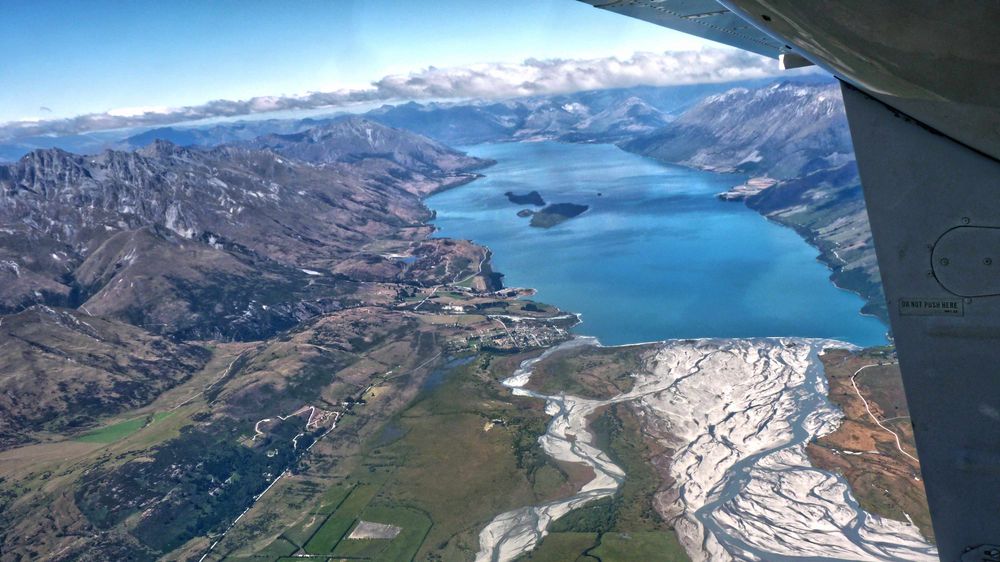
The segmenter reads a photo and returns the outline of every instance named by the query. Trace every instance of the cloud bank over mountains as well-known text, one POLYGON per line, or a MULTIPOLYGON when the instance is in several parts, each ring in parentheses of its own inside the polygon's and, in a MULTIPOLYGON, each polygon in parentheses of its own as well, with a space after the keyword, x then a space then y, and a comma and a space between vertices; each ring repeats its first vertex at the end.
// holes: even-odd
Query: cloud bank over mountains
POLYGON ((585 60, 552 59, 548 60, 529 59, 519 64, 486 64, 457 68, 430 68, 404 76, 388 76, 372 84, 378 93, 400 99, 441 98, 507 98, 648 85, 653 86, 721 82, 769 76, 778 72, 777 63, 770 59, 740 51, 713 49, 709 50, 657 53, 637 53, 625 60, 613 57, 585 60))
POLYGON ((727 49, 704 49, 696 51, 679 51, 659 53, 640 52, 626 59, 614 57, 581 60, 573 59, 526 60, 520 63, 493 63, 447 68, 430 67, 405 75, 390 75, 372 83, 371 88, 325 92, 315 92, 300 96, 263 96, 242 100, 214 100, 201 105, 172 108, 124 108, 63 119, 18 121, 0 124, 0 139, 8 140, 39 135, 64 135, 131 127, 158 126, 205 119, 234 117, 280 111, 328 108, 334 109, 356 103, 429 99, 496 99, 648 85, 657 86, 723 82, 764 77, 779 73, 777 62, 754 54, 727 49))

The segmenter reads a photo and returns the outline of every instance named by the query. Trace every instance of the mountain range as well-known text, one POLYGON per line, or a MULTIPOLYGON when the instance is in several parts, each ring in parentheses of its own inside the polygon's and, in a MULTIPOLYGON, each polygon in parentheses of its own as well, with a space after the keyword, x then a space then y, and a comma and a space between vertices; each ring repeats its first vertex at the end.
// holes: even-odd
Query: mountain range
POLYGON ((407 104, 370 111, 370 118, 421 132, 433 138, 452 143, 503 142, 544 139, 571 142, 612 142, 625 150, 668 163, 740 176, 764 178, 770 187, 745 199, 746 204, 771 219, 794 229, 820 251, 820 259, 832 269, 832 280, 839 286, 861 294, 867 301, 862 311, 888 321, 874 249, 839 85, 829 77, 814 75, 774 81, 733 84, 682 91, 671 96, 655 96, 652 89, 634 89, 526 99, 501 103, 439 104, 407 104))
MULTIPOLYGON (((737 86, 756 89, 773 81, 767 78, 729 83, 694 84, 665 87, 643 86, 496 101, 478 101, 411 103, 381 106, 364 114, 369 119, 424 135, 450 145, 461 145, 543 137, 580 142, 626 138, 638 130, 635 126, 648 130, 664 120, 672 119, 708 95, 720 93, 737 86), (618 122, 615 114, 633 112, 634 122, 618 122)), ((56 137, 42 136, 0 140, 0 161, 14 161, 36 149, 58 148, 80 154, 95 154, 107 149, 130 151, 142 148, 157 140, 165 140, 180 146, 210 147, 253 140, 265 135, 298 133, 349 117, 346 113, 333 110, 329 113, 303 118, 248 119, 207 123, 187 123, 161 127, 90 132, 56 137)), ((799 80, 816 80, 807 75, 799 80)))
POLYGON ((489 164, 421 137, 355 117, 290 137, 268 136, 257 141, 196 151, 159 140, 136 152, 110 151, 84 157, 55 149, 34 151, 13 164, 0 167, 0 305, 0 310, 13 313, 33 303, 75 307, 100 315, 123 319, 156 331, 195 337, 257 338, 295 323, 310 308, 327 309, 343 296, 341 268, 360 258, 372 263, 370 276, 393 280, 403 268, 397 263, 359 250, 367 243, 411 227, 415 240, 428 231, 422 222, 430 216, 419 197, 476 178, 471 171, 489 164), (327 273, 324 284, 314 279, 316 270, 327 273))
MULTIPOLYGON (((12 315, 36 306, 62 307, 143 328, 153 335, 185 339, 258 340, 289 328, 310 317, 357 304, 359 284, 369 282, 432 283, 456 249, 428 236, 428 212, 421 197, 471 180, 490 162, 470 157, 430 137, 459 142, 531 140, 540 138, 618 143, 621 148, 669 163, 776 180, 776 184, 746 198, 746 204, 769 218, 794 228, 819 249, 836 283, 868 298, 866 311, 886 318, 871 238, 838 87, 830 81, 812 78, 722 89, 718 85, 677 89, 638 88, 492 103, 404 105, 376 109, 367 116, 263 124, 263 129, 281 129, 246 139, 260 130, 244 123, 199 130, 170 129, 167 136, 200 144, 226 138, 224 145, 183 147, 159 138, 134 151, 107 150, 86 157, 55 148, 35 150, 0 169, 0 312, 12 315), (394 238, 417 260, 408 264, 372 244, 394 238), (421 130, 426 137, 391 125, 421 130)), ((124 145, 151 139, 152 131, 124 140, 124 145)), ((474 246, 458 242, 467 260, 474 260, 474 246)))
POLYGON ((761 88, 735 88, 723 93, 707 97, 660 130, 620 142, 619 146, 626 150, 671 163, 708 170, 776 180, 770 187, 745 198, 746 204, 770 219, 795 229, 820 251, 820 259, 833 270, 832 278, 837 285, 859 293, 867 300, 863 311, 889 321, 849 130, 838 84, 783 81, 761 88))
MULTIPOLYGON (((885 318, 886 313, 859 181, 838 87, 830 81, 813 78, 721 89, 718 85, 677 89, 637 88, 491 103, 404 105, 380 108, 363 117, 213 126, 209 129, 148 131, 122 143, 151 142, 134 151, 108 150, 86 157, 54 148, 36 150, 0 169, 0 313, 17 313, 39 305, 66 308, 147 329, 149 334, 186 339, 254 340, 268 337, 318 314, 353 305, 360 283, 401 281, 430 284, 455 249, 427 236, 429 214, 420 197, 477 178, 476 171, 492 163, 467 156, 430 137, 457 142, 496 142, 544 138, 618 143, 621 148, 669 163, 777 180, 776 184, 746 198, 745 203, 771 219, 794 228, 818 248, 836 283, 867 298, 866 311, 885 318), (393 237, 420 259, 408 264, 369 244, 393 237), (185 147, 154 137, 162 132, 175 139, 222 145, 185 147), (429 134, 425 137, 390 125, 403 126, 429 134), (261 130, 279 130, 249 138, 261 130)), ((464 245, 461 254, 475 255, 474 246, 464 245)))
POLYGON ((366 282, 434 283, 442 278, 441 266, 456 255, 468 254, 464 262, 478 260, 482 252, 467 242, 427 239, 429 213, 421 197, 477 178, 474 171, 492 162, 472 158, 429 139, 361 118, 349 118, 290 136, 269 135, 255 141, 204 149, 183 148, 162 139, 134 152, 110 150, 86 157, 55 149, 37 150, 0 169, 0 311, 0 328, 8 345, 0 347, 6 368, 0 384, 0 448, 29 438, 32 432, 79 427, 125 408, 140 406, 202 366, 206 352, 193 340, 262 340, 320 314, 360 305, 359 290, 366 282), (387 239, 413 259, 408 263, 365 246, 387 239), (151 368, 162 362, 166 371, 151 368))
MULTIPOLYGON (((489 269, 489 251, 468 241, 435 238, 423 197, 474 180, 492 161, 474 158, 447 145, 540 140, 608 143, 665 162, 734 174, 734 184, 752 176, 775 180, 744 202, 769 218, 796 229, 820 250, 837 283, 867 296, 869 312, 885 315, 857 172, 836 85, 818 77, 791 81, 615 90, 492 102, 407 104, 377 108, 364 116, 262 121, 165 128, 73 139, 79 154, 54 147, 27 149, 39 139, 0 149, 18 160, 0 166, 0 429, 0 550, 25 560, 52 554, 54 559, 155 559, 181 550, 198 560, 277 479, 303 471, 308 477, 285 480, 289 508, 252 521, 246 544, 284 540, 260 531, 315 504, 363 444, 395 441, 390 419, 434 385, 436 360, 479 346, 513 345, 537 314, 572 323, 572 316, 499 290, 499 276, 489 269), (338 431, 307 457, 305 451, 335 427, 338 431), (356 412, 352 406, 369 400, 378 406, 356 412)), ((530 465, 547 417, 515 431, 530 415, 488 393, 466 400, 440 400, 473 420, 475 443, 492 438, 530 465), (500 413, 485 415, 464 410, 485 404, 500 413)), ((548 324, 529 333, 540 348, 566 333, 548 324)), ((486 370, 515 358, 503 353, 474 362, 486 370)), ((492 388, 511 363, 476 382, 492 388)), ((327 520, 312 513, 307 539, 327 520)), ((363 470, 378 476, 381 460, 363 470)))

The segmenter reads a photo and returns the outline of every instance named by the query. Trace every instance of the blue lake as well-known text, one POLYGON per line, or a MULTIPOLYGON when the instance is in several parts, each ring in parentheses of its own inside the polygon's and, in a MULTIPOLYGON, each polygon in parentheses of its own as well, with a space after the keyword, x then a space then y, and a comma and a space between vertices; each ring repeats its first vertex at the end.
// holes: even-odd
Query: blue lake
POLYGON ((744 181, 740 176, 707 173, 661 164, 611 146, 540 142, 479 145, 463 148, 473 155, 498 160, 498 164, 484 171, 485 178, 429 198, 426 204, 437 212, 437 236, 469 239, 493 249, 493 269, 505 274, 504 285, 537 288, 536 299, 582 315, 583 322, 574 331, 598 337, 605 345, 678 338, 776 336, 827 337, 867 346, 886 343, 886 327, 877 319, 860 315, 861 297, 831 285, 827 268, 816 260, 817 252, 792 230, 770 222, 740 203, 721 202, 714 195, 744 181), (588 212, 549 229, 534 228, 515 213, 525 207, 508 202, 504 192, 526 193, 536 189, 548 203, 566 202, 590 205, 588 212))

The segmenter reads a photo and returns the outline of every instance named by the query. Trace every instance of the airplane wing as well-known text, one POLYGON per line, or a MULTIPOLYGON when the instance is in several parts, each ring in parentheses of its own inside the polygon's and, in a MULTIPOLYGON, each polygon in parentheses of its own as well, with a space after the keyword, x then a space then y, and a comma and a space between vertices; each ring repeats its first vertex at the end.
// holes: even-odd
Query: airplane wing
POLYGON ((983 0, 936 1, 806 0, 580 0, 586 3, 768 56, 793 55, 819 65, 840 79, 865 197, 941 560, 948 562, 1000 562, 1000 398, 1000 32, 1000 2, 983 0))
POLYGON ((738 16, 714 0, 677 0, 673 1, 653 0, 581 0, 586 3, 596 7, 666 27, 772 58, 777 58, 780 52, 791 50, 784 49, 782 44, 738 16))

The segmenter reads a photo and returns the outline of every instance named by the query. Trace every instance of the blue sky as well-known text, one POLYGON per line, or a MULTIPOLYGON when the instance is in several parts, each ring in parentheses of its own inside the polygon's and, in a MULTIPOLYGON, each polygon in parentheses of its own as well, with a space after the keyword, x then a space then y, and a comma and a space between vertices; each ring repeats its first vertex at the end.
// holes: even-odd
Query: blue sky
POLYGON ((404 74, 431 66, 448 67, 487 62, 519 62, 529 58, 588 58, 630 55, 634 52, 695 49, 710 43, 663 28, 599 10, 574 0, 330 0, 325 2, 191 1, 149 2, 6 0, 2 9, 3 31, 0 35, 0 123, 28 118, 50 119, 125 108, 193 105, 216 99, 235 100, 264 95, 295 95, 311 92, 363 87, 388 74, 404 74))

